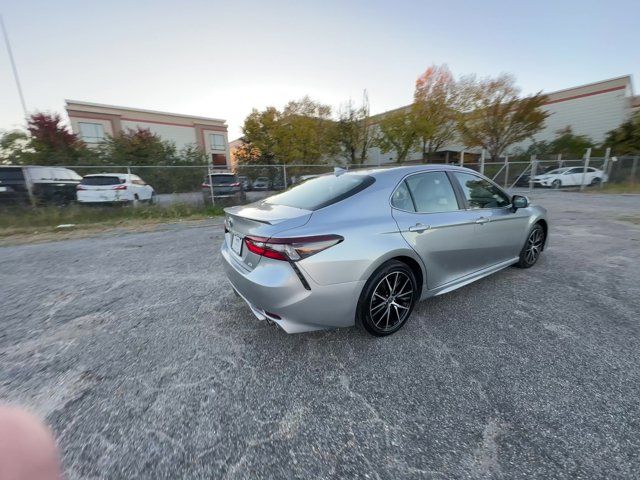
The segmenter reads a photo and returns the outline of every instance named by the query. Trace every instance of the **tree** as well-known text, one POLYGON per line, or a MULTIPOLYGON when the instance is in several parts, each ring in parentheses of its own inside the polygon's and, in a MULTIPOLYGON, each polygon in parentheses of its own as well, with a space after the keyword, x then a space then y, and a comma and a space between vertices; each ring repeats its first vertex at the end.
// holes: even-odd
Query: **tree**
POLYGON ((544 127, 544 123, 549 114, 542 109, 547 98, 540 93, 523 98, 519 96, 520 90, 515 85, 515 79, 510 75, 504 74, 494 79, 490 78, 477 81, 474 76, 461 80, 461 104, 464 110, 458 117, 458 130, 464 143, 470 147, 480 147, 488 151, 492 159, 497 160, 507 148, 530 137, 544 127))
POLYGON ((605 146, 611 147, 613 151, 616 155, 623 155, 636 154, 640 153, 640 112, 636 112, 632 117, 632 118, 622 124, 617 128, 609 132, 605 141, 605 146))
POLYGON ((403 162, 406 158, 414 145, 416 140, 416 136, 414 120, 411 110, 401 109, 386 114, 378 121, 378 134, 375 141, 376 145, 380 148, 383 153, 395 151, 397 164, 403 162))
POLYGON ((548 155, 561 154, 566 158, 582 158, 587 148, 593 147, 594 143, 592 139, 585 135, 575 135, 570 125, 558 130, 557 129, 555 138, 551 141, 543 141, 533 142, 527 149, 526 154, 531 155, 548 155))
POLYGON ((366 159, 368 149, 371 143, 369 109, 368 98, 365 90, 364 94, 362 106, 356 107, 351 99, 342 105, 338 113, 338 120, 336 126, 336 140, 342 156, 351 164, 362 164, 366 159))
POLYGON ((322 162, 338 152, 335 137, 334 123, 331 118, 331 107, 314 101, 305 95, 301 100, 289 102, 283 110, 277 133, 277 150, 278 160, 284 163, 300 163, 305 164, 322 162))
POLYGON ((165 165, 175 163, 178 157, 176 148, 173 143, 165 141, 158 135, 152 132, 148 129, 138 127, 134 129, 127 129, 114 137, 108 137, 101 149, 102 156, 105 160, 105 163, 109 163, 119 165, 165 165))
POLYGON ((444 145, 455 137, 456 129, 456 114, 458 106, 458 90, 452 74, 446 65, 440 66, 432 65, 416 81, 414 96, 414 102, 412 106, 414 125, 418 146, 421 150, 424 161, 428 160, 432 153, 437 151, 444 145))
POLYGON ((0 164, 12 164, 17 165, 26 163, 26 157, 33 151, 30 145, 30 138, 25 132, 18 130, 14 130, 12 131, 4 132, 0 138, 0 164))
POLYGON ((77 165, 84 156, 90 155, 84 143, 74 134, 69 131, 64 124, 59 114, 35 113, 28 118, 27 129, 30 135, 29 145, 32 151, 23 159, 29 163, 41 165, 77 165))

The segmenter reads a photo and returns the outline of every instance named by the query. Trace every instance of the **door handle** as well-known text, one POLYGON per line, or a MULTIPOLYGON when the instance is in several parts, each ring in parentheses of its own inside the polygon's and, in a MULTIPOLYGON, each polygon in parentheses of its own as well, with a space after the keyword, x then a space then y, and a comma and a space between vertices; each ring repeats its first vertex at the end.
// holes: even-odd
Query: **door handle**
POLYGON ((491 220, 487 217, 481 216, 474 222, 477 224, 483 224, 488 222, 491 220))
POLYGON ((414 225, 416 226, 412 226, 407 229, 411 232, 415 232, 420 233, 425 231, 426 230, 430 229, 430 227, 429 225, 419 224, 414 225))

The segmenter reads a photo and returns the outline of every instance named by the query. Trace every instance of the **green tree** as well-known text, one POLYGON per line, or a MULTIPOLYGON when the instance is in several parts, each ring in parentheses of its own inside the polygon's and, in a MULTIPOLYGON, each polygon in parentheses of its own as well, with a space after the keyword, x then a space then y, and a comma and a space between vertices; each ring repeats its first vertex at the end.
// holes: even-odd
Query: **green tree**
POLYGON ((432 153, 436 152, 444 145, 454 139, 456 132, 456 116, 458 105, 458 88, 451 73, 446 65, 440 66, 432 65, 416 81, 414 97, 414 102, 412 106, 414 127, 416 134, 416 140, 424 161, 429 159, 432 153))
POLYGON ((555 138, 551 141, 543 141, 533 142, 526 151, 527 155, 552 155, 561 154, 566 158, 582 158, 588 148, 593 147, 594 143, 592 139, 585 135, 575 135, 571 127, 567 127, 557 130, 555 138))
POLYGON ((371 143, 369 106, 366 92, 365 91, 362 105, 358 108, 351 99, 340 107, 338 114, 338 120, 336 124, 336 141, 341 155, 350 164, 361 164, 365 162, 368 150, 371 143))
POLYGON ((515 79, 510 75, 504 74, 496 78, 477 80, 473 77, 467 77, 460 82, 461 88, 461 104, 463 111, 458 118, 458 128, 462 141, 469 147, 480 147, 487 150, 493 160, 498 159, 507 148, 532 136, 544 127, 545 120, 549 114, 542 109, 547 98, 540 93, 521 98, 519 89, 515 84, 515 79))
POLYGON ((198 187, 207 172, 207 162, 206 157, 200 148, 194 145, 189 145, 178 151, 174 143, 164 140, 158 135, 149 130, 138 127, 137 129, 127 129, 119 135, 114 137, 109 137, 100 149, 100 159, 102 165, 131 165, 131 172, 137 174, 154 187, 157 193, 170 193, 188 191, 192 191, 198 187), (157 168, 144 168, 157 166, 157 168))
POLYGON ((284 163, 299 163, 303 164, 316 163, 321 163, 337 153, 337 145, 335 139, 334 123, 331 118, 331 107, 314 101, 305 95, 301 100, 289 102, 283 110, 277 132, 277 151, 278 159, 284 163))
POLYGON ((617 128, 609 132, 605 141, 604 145, 611 148, 616 155, 640 154, 640 112, 636 112, 630 119, 622 124, 617 128))
POLYGON ((394 152, 396 155, 396 162, 400 163, 404 161, 415 144, 417 138, 413 112, 409 109, 400 109, 383 115, 381 119, 377 122, 378 132, 375 141, 376 146, 378 146, 383 153, 394 152))
POLYGON ((5 132, 0 136, 0 164, 12 164, 17 165, 27 163, 25 157, 34 152, 33 151, 30 145, 30 138, 25 132, 18 130, 11 131, 5 132))

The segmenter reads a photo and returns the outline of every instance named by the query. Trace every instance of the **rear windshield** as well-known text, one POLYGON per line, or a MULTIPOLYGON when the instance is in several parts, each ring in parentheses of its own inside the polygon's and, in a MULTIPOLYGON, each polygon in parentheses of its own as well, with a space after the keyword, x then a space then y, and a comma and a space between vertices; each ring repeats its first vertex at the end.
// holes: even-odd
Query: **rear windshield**
POLYGON ((212 179, 212 183, 215 184, 228 184, 237 183, 238 181, 237 177, 234 175, 211 175, 210 178, 212 179))
POLYGON ((372 176, 344 174, 339 176, 329 175, 318 177, 307 181, 280 194, 267 198, 265 202, 271 204, 282 205, 309 210, 316 210, 338 202, 347 198, 363 190, 374 183, 375 179, 372 176))
POLYGON ((82 185, 102 186, 109 185, 116 185, 125 182, 116 176, 91 176, 89 177, 84 177, 81 182, 82 185))
POLYGON ((23 174, 21 168, 0 168, 0 180, 9 181, 19 181, 24 180, 23 174))

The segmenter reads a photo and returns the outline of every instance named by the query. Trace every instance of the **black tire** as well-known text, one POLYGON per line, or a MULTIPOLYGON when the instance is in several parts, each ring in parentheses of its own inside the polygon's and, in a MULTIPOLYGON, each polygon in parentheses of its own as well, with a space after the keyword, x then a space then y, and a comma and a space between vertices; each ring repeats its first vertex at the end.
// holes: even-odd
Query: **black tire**
POLYGON ((410 317, 415 304, 419 298, 418 283, 412 270, 405 263, 395 260, 390 260, 382 265, 374 272, 366 283, 360 296, 357 307, 356 322, 371 335, 380 337, 390 335, 398 331, 407 321, 410 317), (386 294, 386 300, 381 300, 386 294), (382 317, 378 316, 382 311, 382 317))
POLYGON ((559 179, 557 179, 553 181, 551 185, 553 189, 558 189, 562 187, 562 181, 559 179))
POLYGON ((596 186, 600 185, 601 181, 601 178, 597 177, 594 177, 590 184, 592 186, 596 186))
POLYGON ((531 229, 528 234, 519 256, 519 261, 514 265, 519 268, 530 268, 537 262, 544 247, 545 235, 544 229, 540 223, 536 223, 531 229))

